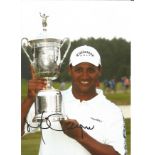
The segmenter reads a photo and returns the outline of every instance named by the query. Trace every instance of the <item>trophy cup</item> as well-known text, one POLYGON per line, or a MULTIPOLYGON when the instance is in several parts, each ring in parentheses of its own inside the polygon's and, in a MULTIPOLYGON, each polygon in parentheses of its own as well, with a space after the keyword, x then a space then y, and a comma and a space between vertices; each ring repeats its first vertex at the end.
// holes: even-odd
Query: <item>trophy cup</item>
POLYGON ((45 89, 39 91, 36 96, 35 103, 35 116, 33 120, 34 121, 41 122, 43 121, 50 116, 50 120, 53 121, 59 121, 65 119, 66 119, 66 117, 64 113, 64 109, 62 103, 62 96, 60 90, 56 89, 52 86, 53 82, 51 82, 59 77, 60 71, 61 64, 62 64, 68 52, 71 45, 70 39, 66 38, 62 40, 61 40, 53 38, 48 38, 44 35, 47 31, 46 27, 47 27, 47 16, 44 14, 40 14, 42 20, 43 34, 43 38, 39 39, 31 40, 26 39, 28 38, 22 38, 21 43, 22 48, 27 57, 31 64, 34 69, 36 76, 36 78, 43 78, 47 80, 47 85, 45 89), (67 48, 63 55, 63 58, 61 55, 61 48, 64 44, 65 43, 67 44, 67 48))

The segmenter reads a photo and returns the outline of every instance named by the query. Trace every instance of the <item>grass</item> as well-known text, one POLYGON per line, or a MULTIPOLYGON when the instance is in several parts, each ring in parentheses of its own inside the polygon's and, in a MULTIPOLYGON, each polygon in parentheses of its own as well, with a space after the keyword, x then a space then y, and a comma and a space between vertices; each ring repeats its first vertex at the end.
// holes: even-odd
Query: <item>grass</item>
POLYGON ((39 147, 41 136, 40 132, 36 132, 36 133, 29 134, 24 136, 23 138, 22 136, 21 145, 21 155, 38 155, 39 147))
POLYGON ((122 92, 118 92, 114 93, 111 93, 105 94, 107 98, 118 105, 129 105, 130 103, 130 93, 129 92, 125 92, 121 93, 122 92))
POLYGON ((127 149, 128 153, 126 154, 130 155, 131 153, 131 119, 125 119, 126 133, 127 138, 126 136, 127 149))
MULTIPOLYGON (((26 136, 22 137, 21 144, 21 155, 38 155, 39 147, 40 140, 41 138, 41 134, 40 132, 36 132, 36 133, 25 135, 26 136)), ((126 126, 127 142, 128 155, 130 155, 130 119, 126 119, 125 122, 126 126)))

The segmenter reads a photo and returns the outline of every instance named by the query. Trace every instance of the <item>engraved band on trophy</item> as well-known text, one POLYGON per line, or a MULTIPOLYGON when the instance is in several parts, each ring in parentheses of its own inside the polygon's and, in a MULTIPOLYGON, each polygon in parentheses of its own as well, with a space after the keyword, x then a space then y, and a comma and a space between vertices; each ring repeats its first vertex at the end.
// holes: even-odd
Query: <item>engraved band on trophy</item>
MULTIPOLYGON (((68 52, 71 45, 70 39, 66 38, 62 40, 53 38, 48 38, 44 37, 40 39, 30 40, 26 38, 22 38, 21 42, 23 51, 27 56, 31 64, 35 71, 36 77, 39 78, 44 78, 47 80, 47 84, 46 89, 40 90, 37 94, 35 101, 35 116, 33 120, 38 122, 43 121, 48 117, 50 116, 50 120, 55 121, 59 121, 65 119, 66 119, 63 106, 62 103, 62 96, 60 90, 56 89, 52 86, 52 81, 58 78, 60 71, 61 64, 62 64, 68 52), (64 42, 68 44, 67 48, 64 54, 63 53, 63 58, 61 58, 61 48, 64 44, 64 42)), ((42 22, 43 32, 47 31, 46 27, 47 27, 47 16, 44 14, 39 14, 42 18, 42 22)))

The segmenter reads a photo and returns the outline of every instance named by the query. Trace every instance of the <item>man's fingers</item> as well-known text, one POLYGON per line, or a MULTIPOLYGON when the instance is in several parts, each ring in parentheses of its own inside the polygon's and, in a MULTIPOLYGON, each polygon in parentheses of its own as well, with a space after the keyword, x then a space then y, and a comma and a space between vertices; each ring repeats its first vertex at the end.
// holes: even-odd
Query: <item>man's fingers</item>
POLYGON ((79 126, 78 122, 76 120, 70 119, 68 120, 64 120, 60 121, 61 125, 64 130, 67 129, 73 129, 79 126))
POLYGON ((31 79, 33 80, 29 80, 28 84, 28 88, 32 90, 41 90, 45 88, 47 83, 46 80, 42 79, 37 80, 39 79, 31 79))
POLYGON ((32 65, 30 65, 30 70, 32 79, 35 79, 35 71, 32 65))

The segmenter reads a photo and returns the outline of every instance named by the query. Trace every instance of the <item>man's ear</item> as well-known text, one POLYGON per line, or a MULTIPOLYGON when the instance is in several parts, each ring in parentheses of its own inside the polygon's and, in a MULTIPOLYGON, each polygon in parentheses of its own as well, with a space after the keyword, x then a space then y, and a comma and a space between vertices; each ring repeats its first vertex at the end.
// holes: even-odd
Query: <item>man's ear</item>
POLYGON ((100 66, 98 67, 99 73, 99 78, 101 76, 103 72, 103 68, 100 66))

